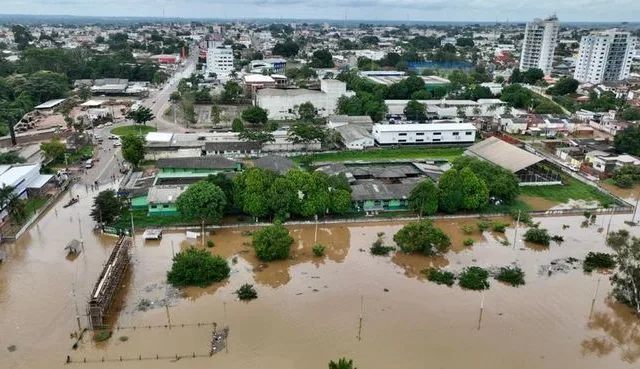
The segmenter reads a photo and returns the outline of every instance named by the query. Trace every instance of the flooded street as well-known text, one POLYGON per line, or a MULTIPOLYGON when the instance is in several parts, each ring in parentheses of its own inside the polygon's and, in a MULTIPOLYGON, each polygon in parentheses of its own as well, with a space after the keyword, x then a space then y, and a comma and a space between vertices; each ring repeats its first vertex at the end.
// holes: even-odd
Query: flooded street
MULTIPOLYGON (((403 226, 400 222, 327 225, 313 225, 289 227, 295 240, 291 260, 260 264, 251 247, 250 228, 217 230, 211 238, 216 246, 209 250, 228 259, 232 268, 230 279, 205 289, 191 288, 180 291, 165 287, 166 271, 170 268, 172 253, 200 242, 185 239, 184 232, 166 233, 162 241, 142 241, 140 234, 136 237, 129 277, 111 317, 115 329, 109 342, 95 344, 88 333, 75 351, 70 334, 77 329, 75 305, 83 316, 89 295, 116 238, 94 235, 88 213, 92 201, 82 188, 80 203, 64 210, 59 204, 15 244, 4 246, 9 258, 0 268, 0 368, 62 368, 68 354, 76 362, 72 366, 99 368, 194 368, 214 367, 237 368, 326 368, 328 360, 347 355, 362 369, 398 367, 407 368, 636 368, 640 363, 640 320, 609 297, 609 276, 601 273, 583 274, 580 262, 566 272, 549 274, 541 268, 567 256, 582 259, 588 251, 606 251, 604 237, 610 216, 599 216, 594 225, 581 229, 582 216, 535 219, 553 235, 563 235, 564 243, 542 248, 522 242, 523 227, 519 229, 515 246, 513 225, 503 234, 488 232, 463 235, 461 224, 475 225, 476 220, 440 220, 433 222, 452 237, 452 250, 443 256, 429 257, 397 253, 387 257, 372 256, 368 249, 382 231, 385 244, 393 244, 393 234, 403 226), (482 293, 436 285, 425 280, 421 270, 434 265, 458 272, 468 265, 505 266, 515 262, 526 272, 526 286, 515 289, 491 279, 491 288, 484 293, 484 310, 480 321, 482 293), (227 350, 208 358, 213 323, 230 328, 227 350), (80 239, 79 213, 85 249, 75 261, 66 260, 63 248, 73 238, 80 239), (233 292, 244 283, 253 283, 260 297, 248 303, 237 301, 233 292), (326 246, 325 258, 314 257, 310 249, 317 242, 326 246), (476 240, 474 246, 462 246, 467 237, 476 240), (592 309, 592 301, 598 280, 600 286, 592 309), (182 357, 178 359, 148 360, 156 357, 182 357), (359 330, 360 313, 364 320, 359 330)), ((623 223, 632 215, 617 215, 612 218, 611 231, 623 227, 640 236, 640 227, 630 228, 623 223)))

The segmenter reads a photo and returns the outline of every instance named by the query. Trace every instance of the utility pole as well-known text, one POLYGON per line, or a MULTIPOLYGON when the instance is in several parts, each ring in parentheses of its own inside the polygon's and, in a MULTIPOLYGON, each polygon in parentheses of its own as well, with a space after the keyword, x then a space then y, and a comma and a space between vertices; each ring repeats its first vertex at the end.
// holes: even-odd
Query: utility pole
POLYGON ((633 213, 631 222, 633 223, 635 222, 635 218, 638 206, 640 202, 640 192, 636 197, 636 202, 633 213))
POLYGON ((515 248, 517 240, 517 236, 519 224, 521 214, 521 210, 518 210, 518 213, 516 225, 514 235, 513 246, 514 251, 515 249, 515 248))
POLYGON ((131 229, 131 235, 132 241, 135 245, 135 231, 134 224, 133 213, 133 209, 130 209, 130 213, 131 229))
POLYGON ((81 219, 79 213, 78 215, 78 220, 79 230, 80 242, 83 252, 84 250, 84 246, 82 230, 81 219))

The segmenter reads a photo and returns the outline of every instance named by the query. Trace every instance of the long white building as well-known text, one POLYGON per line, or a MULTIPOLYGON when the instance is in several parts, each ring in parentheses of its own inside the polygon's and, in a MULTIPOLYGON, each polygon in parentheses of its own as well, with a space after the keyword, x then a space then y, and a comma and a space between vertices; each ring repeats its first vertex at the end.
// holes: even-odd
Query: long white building
POLYGON ((339 80, 327 79, 321 80, 321 91, 304 89, 282 89, 266 88, 258 90, 255 95, 255 105, 267 110, 269 119, 282 120, 291 119, 295 119, 297 107, 306 102, 311 102, 316 109, 316 113, 320 116, 325 117, 335 114, 338 100, 341 96, 351 96, 355 94, 353 91, 347 91, 345 83, 339 80))
POLYGON ((473 144, 475 140, 476 129, 474 125, 470 123, 436 123, 420 124, 416 123, 412 124, 384 124, 374 124, 372 131, 375 144, 379 146, 398 145, 427 145, 450 144, 473 144))
POLYGON ((637 42, 637 38, 631 36, 630 32, 622 32, 615 30, 609 30, 582 37, 579 50, 579 57, 574 74, 574 78, 580 82, 596 84, 603 82, 617 81, 625 79, 629 77, 633 54, 637 42))
POLYGON ((526 70, 532 68, 539 68, 548 76, 552 69, 552 64, 558 36, 559 28, 559 22, 557 16, 552 16, 543 20, 536 18, 531 22, 527 23, 525 31, 520 63, 520 70, 526 70))
POLYGON ((234 69, 233 65, 234 61, 233 51, 229 45, 225 46, 220 42, 214 42, 214 47, 209 48, 207 49, 206 72, 207 75, 214 73, 218 79, 224 81, 229 79, 231 74, 234 69))

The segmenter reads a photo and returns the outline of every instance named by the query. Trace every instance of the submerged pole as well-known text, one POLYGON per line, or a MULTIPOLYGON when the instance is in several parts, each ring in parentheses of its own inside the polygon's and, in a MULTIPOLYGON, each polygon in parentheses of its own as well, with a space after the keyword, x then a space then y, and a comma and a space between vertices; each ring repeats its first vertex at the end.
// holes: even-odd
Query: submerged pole
POLYGON ((514 251, 516 246, 517 240, 517 236, 519 224, 521 214, 521 210, 518 210, 518 213, 516 225, 514 235, 513 246, 514 251))

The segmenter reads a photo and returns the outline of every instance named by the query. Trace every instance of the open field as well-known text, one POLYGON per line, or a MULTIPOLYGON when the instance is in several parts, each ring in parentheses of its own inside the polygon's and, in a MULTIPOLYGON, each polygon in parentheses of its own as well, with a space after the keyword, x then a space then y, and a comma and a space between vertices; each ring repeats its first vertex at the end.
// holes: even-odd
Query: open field
POLYGON ((113 128, 110 132, 115 135, 119 136, 132 135, 147 135, 145 133, 154 132, 158 130, 154 127, 146 125, 127 125, 129 126, 124 126, 113 128))
POLYGON ((560 203, 565 203, 572 199, 575 200, 598 201, 602 207, 607 207, 613 205, 618 204, 618 201, 612 197, 600 191, 596 188, 572 178, 566 179, 567 185, 543 186, 533 186, 521 187, 521 194, 527 196, 538 197, 553 201, 560 203))
MULTIPOLYGON (((310 155, 314 162, 337 161, 348 161, 363 160, 367 161, 382 160, 423 159, 438 159, 451 161, 463 154, 465 148, 461 147, 447 148, 430 148, 408 147, 402 147, 398 148, 386 148, 358 151, 346 151, 331 153, 312 154, 310 155)), ((299 161, 300 157, 300 156, 291 158, 295 161, 299 161)))

